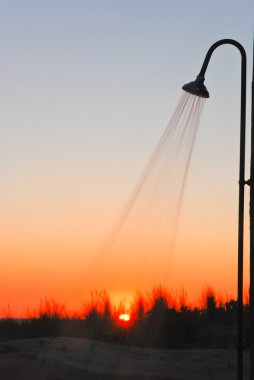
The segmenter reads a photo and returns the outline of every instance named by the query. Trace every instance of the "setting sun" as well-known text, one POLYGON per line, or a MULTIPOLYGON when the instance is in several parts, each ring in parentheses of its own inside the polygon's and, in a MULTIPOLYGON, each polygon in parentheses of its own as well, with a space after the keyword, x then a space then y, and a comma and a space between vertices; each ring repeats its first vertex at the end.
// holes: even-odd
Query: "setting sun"
POLYGON ((119 316, 119 320, 125 322, 129 322, 130 320, 130 315, 126 313, 124 314, 120 314, 119 316))

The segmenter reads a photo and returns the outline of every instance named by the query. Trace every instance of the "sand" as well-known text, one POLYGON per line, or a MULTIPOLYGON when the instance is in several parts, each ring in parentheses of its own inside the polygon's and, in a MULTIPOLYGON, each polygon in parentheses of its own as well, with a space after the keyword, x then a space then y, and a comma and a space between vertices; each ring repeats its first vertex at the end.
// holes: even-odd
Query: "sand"
MULTIPOLYGON (((232 350, 168 350, 144 349, 133 347, 127 347, 89 340, 72 338, 42 338, 38 339, 25 339, 0 343, 0 380, 93 380, 97 379, 104 380, 193 380, 206 380, 210 379, 223 380, 236 380, 236 352, 232 350)), ((248 380, 248 353, 244 352, 244 359, 245 372, 244 379, 248 380)))

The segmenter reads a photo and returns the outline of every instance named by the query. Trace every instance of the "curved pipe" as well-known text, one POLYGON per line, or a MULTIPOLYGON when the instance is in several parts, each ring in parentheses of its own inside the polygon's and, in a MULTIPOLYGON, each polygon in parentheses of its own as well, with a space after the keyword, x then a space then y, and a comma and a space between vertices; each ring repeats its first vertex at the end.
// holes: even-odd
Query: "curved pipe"
POLYGON ((234 46, 237 47, 241 54, 242 58, 242 66, 245 66, 246 69, 246 61, 247 61, 246 57, 246 53, 244 48, 238 41, 231 39, 223 39, 216 42, 212 45, 211 46, 207 52, 206 56, 203 63, 202 67, 200 71, 199 76, 203 76, 204 77, 212 54, 216 48, 220 46, 225 44, 229 44, 234 46))
POLYGON ((247 62, 245 49, 243 47, 239 42, 232 39, 223 39, 216 42, 209 48, 198 76, 199 80, 204 80, 206 71, 211 57, 215 49, 222 45, 227 44, 233 45, 240 51, 242 59, 241 62, 241 103, 240 126, 240 152, 239 175, 239 200, 238 223, 238 380, 242 380, 243 376, 243 248, 244 226, 244 184, 250 184, 249 181, 245 181, 245 148, 246 114, 246 72, 247 62))

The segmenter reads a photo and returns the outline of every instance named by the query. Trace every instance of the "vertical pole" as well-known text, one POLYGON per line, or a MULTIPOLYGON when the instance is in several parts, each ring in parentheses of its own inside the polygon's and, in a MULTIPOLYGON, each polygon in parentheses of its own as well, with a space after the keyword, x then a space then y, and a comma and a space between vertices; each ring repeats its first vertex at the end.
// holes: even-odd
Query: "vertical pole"
POLYGON ((250 302, 250 312, 249 310, 250 325, 250 380, 254 380, 254 42, 253 45, 253 62, 252 85, 252 106, 251 117, 251 157, 250 180, 250 239, 250 302))
POLYGON ((243 256, 244 234, 244 190, 246 182, 245 181, 245 133, 246 111, 246 55, 242 53, 241 78, 241 104, 240 127, 240 154, 239 177, 239 203, 238 226, 238 341, 237 352, 238 370, 237 368, 238 376, 238 380, 243 380, 243 256))
POLYGON ((240 179, 239 184, 239 207, 238 230, 238 297, 237 301, 238 305, 238 310, 237 339, 237 380, 243 380, 243 243, 244 221, 244 183, 240 179))

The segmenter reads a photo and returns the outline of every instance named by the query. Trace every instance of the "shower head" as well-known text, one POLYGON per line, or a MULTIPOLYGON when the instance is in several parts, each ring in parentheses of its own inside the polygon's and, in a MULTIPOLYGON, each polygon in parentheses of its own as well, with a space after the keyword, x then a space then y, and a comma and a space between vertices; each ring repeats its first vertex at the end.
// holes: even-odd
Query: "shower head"
POLYGON ((209 98, 209 93, 205 85, 204 84, 204 77, 199 75, 198 75, 195 81, 190 82, 184 85, 183 85, 182 89, 187 92, 197 96, 205 98, 209 98))

